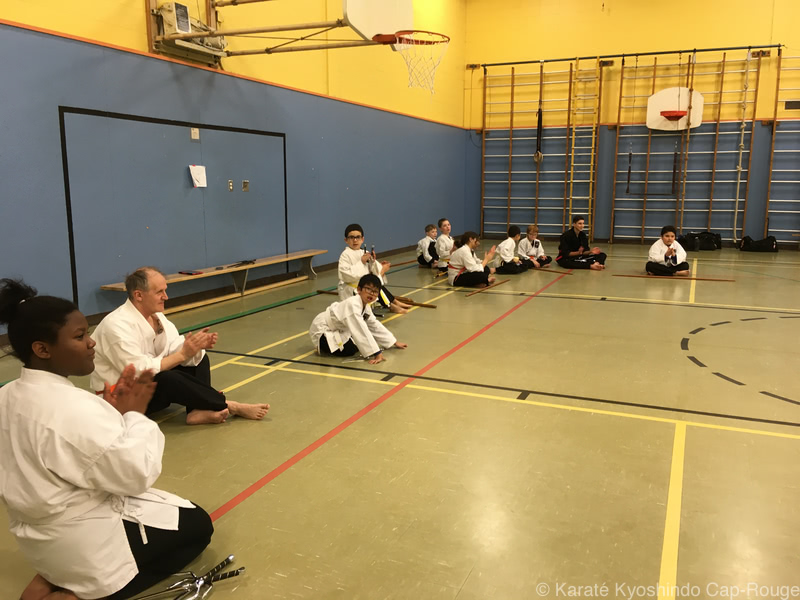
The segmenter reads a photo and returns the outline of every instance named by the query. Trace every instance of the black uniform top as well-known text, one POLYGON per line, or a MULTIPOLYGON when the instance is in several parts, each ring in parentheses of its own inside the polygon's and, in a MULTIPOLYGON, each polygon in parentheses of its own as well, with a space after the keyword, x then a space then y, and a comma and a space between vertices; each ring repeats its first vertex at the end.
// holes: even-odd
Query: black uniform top
POLYGON ((570 253, 577 251, 581 246, 585 252, 590 249, 588 237, 585 232, 582 231, 576 235, 574 228, 571 227, 560 236, 558 260, 562 258, 567 258, 570 253))

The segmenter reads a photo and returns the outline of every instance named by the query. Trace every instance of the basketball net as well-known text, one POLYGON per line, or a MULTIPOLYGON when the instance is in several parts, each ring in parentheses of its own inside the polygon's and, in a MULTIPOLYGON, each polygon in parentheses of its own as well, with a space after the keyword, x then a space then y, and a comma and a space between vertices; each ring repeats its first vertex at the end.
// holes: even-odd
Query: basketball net
POLYGON ((408 87, 417 87, 425 89, 434 95, 434 82, 436 70, 444 55, 450 40, 448 36, 432 32, 415 30, 416 31, 399 31, 396 35, 396 40, 393 44, 394 49, 401 54, 407 65, 409 76, 408 87))

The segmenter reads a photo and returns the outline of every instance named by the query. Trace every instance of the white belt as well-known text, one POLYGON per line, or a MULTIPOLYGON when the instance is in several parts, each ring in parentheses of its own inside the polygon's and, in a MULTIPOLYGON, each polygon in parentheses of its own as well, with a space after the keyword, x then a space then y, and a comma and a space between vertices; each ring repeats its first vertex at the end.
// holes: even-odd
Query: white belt
POLYGON ((111 504, 111 508, 132 522, 137 523, 139 527, 140 536, 144 545, 148 544, 145 526, 140 519, 142 515, 142 508, 131 506, 127 497, 122 497, 114 495, 110 497, 111 504))

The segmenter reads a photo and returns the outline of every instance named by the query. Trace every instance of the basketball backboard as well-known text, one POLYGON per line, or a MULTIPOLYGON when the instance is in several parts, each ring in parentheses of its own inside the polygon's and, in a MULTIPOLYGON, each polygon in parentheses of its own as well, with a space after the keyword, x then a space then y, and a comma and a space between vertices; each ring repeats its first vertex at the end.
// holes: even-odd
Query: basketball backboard
POLYGON ((412 0, 342 0, 344 21, 352 29, 365 40, 372 40, 377 34, 392 34, 398 31, 414 30, 413 8, 412 0))
POLYGON ((678 131, 697 127, 702 124, 704 101, 702 94, 696 90, 691 90, 685 87, 673 87, 660 90, 648 98, 646 124, 648 128, 657 130, 670 131, 678 131), (683 112, 684 116, 674 119, 670 119, 663 116, 663 112, 683 112), (690 94, 691 96, 691 116, 689 114, 690 94))

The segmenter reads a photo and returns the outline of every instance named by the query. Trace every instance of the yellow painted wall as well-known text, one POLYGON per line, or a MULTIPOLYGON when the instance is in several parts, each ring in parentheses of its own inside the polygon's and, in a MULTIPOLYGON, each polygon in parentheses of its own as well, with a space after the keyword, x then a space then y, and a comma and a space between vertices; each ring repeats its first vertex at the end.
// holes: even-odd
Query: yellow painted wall
MULTIPOLYGON (((467 0, 466 57, 468 63, 485 63, 680 49, 781 43, 788 46, 787 54, 800 55, 800 3, 796 0, 775 0, 760 2, 748 0, 673 0, 669 2, 641 0, 467 0)), ((465 102, 467 127, 481 127, 482 111, 483 73, 479 70, 465 74, 465 102)), ((773 49, 771 58, 764 61, 761 77, 758 118, 769 118, 773 114, 776 53, 773 49)), ((619 58, 607 72, 604 85, 608 86, 601 122, 616 122, 619 90, 619 58)), ((735 118, 736 108, 726 107, 724 118, 735 118)), ((722 56, 705 54, 697 60, 717 60, 722 56)), ((538 72, 538 66, 534 65, 517 71, 538 72)), ((644 81, 638 80, 640 86, 635 94, 644 94, 644 81)), ((736 87, 734 75, 724 88, 736 87)), ((635 121, 644 121, 644 115, 640 112, 635 121)), ((710 111, 703 114, 706 119, 715 116, 710 111)), ((492 68, 490 75, 504 72, 492 68)), ((642 58, 642 64, 653 60, 642 58)))
MULTIPOLYGON (((414 0, 415 28, 445 32, 451 35, 452 41, 437 74, 435 96, 417 88, 408 89, 407 69, 402 58, 388 47, 351 48, 323 51, 227 58, 222 60, 225 70, 237 74, 459 126, 463 125, 463 76, 465 60, 464 27, 466 20, 465 0, 414 0)), ((147 51, 146 22, 146 0, 88 0, 78 3, 61 0, 1 0, 0 18, 140 51, 147 51)), ((219 9, 221 29, 228 29, 334 20, 343 17, 342 0, 280 0, 219 9)), ((251 38, 228 38, 229 50, 237 50, 279 43, 275 40, 251 38)), ((205 22, 205 0, 184 0, 193 16, 205 22)), ((357 39, 349 28, 330 32, 329 37, 339 39, 357 39)))
MULTIPOLYGON (((707 47, 781 43, 788 46, 787 54, 800 56, 800 0, 674 0, 666 4, 645 0, 414 0, 415 28, 445 32, 453 38, 437 74, 435 96, 407 87, 407 70, 400 56, 385 47, 356 48, 280 55, 229 58, 224 60, 225 70, 254 78, 460 126, 479 128, 482 122, 483 70, 465 70, 465 64, 707 47)), ((145 0, 84 0, 81 4, 59 0, 1 0, 0 18, 146 52, 145 0)), ((220 9, 223 29, 260 25, 332 20, 342 16, 341 0, 280 0, 220 9)), ((758 117, 772 117, 776 71, 774 55, 764 61, 760 84, 758 117)), ((616 122, 619 87, 619 59, 606 71, 604 101, 600 122, 616 122)), ((267 45, 270 40, 229 38, 230 50, 267 45)), ((187 0, 192 14, 205 20, 204 0, 187 0)), ((563 124, 563 115, 546 114, 546 124, 563 124)), ((527 99, 535 109, 535 86, 529 86, 527 99)), ((354 37, 342 29, 328 35, 332 38, 354 37)), ((536 65, 519 70, 532 73, 528 80, 535 80, 538 72, 536 65)), ((737 107, 726 107, 724 118, 736 118, 737 107)), ((642 121, 642 112, 622 117, 626 121, 642 121)), ((800 81, 785 79, 784 86, 800 87, 800 81)), ((495 100, 503 101, 503 90, 494 90, 495 100)), ((710 106, 703 115, 707 120, 715 116, 710 106)), ((735 77, 726 81, 726 87, 736 88, 735 77)), ((701 60, 717 60, 720 55, 704 55, 701 60)), ((642 59, 643 66, 653 59, 642 59)))

